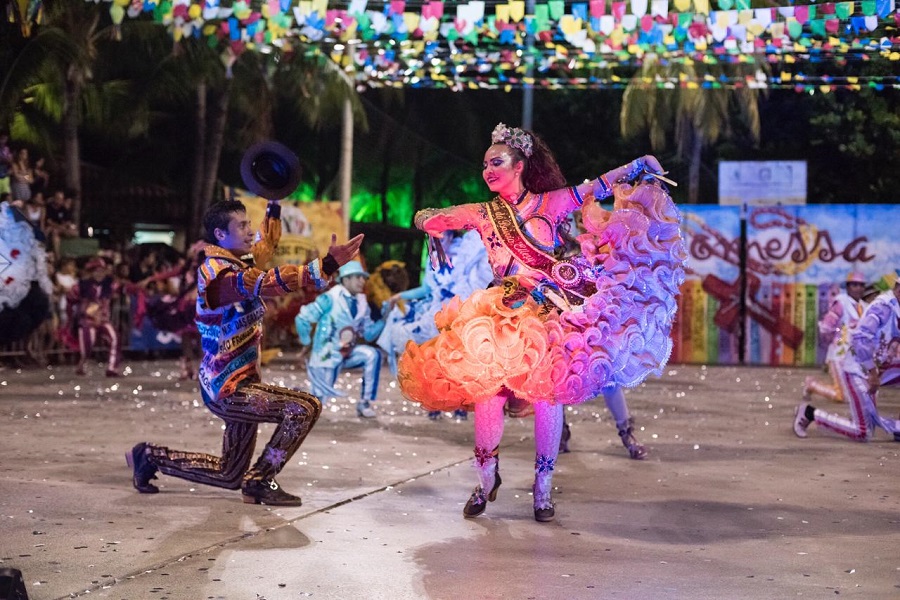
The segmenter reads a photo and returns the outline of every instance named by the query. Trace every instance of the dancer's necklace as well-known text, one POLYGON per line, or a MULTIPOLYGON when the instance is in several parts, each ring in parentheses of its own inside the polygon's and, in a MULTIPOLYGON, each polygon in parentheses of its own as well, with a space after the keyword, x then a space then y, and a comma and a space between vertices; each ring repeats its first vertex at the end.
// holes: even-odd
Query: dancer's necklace
POLYGON ((512 204, 517 206, 523 203, 527 195, 527 190, 523 190, 505 197, 506 200, 512 204))

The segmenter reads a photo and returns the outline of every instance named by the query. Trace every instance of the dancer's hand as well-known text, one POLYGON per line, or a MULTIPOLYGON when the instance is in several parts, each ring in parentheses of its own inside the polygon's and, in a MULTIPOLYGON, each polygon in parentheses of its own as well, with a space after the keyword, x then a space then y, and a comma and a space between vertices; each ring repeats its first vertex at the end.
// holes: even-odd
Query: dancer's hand
POLYGON ((876 392, 880 385, 880 381, 881 377, 877 367, 873 367, 867 374, 868 391, 873 394, 876 392))
POLYGON ((271 260, 274 255, 281 237, 282 231, 282 225, 280 219, 269 218, 265 218, 260 227, 261 239, 252 246, 251 251, 254 257, 255 262, 260 268, 271 260))
POLYGON ((418 211, 414 218, 414 226, 431 236, 438 239, 443 238, 443 232, 447 230, 448 226, 443 222, 443 215, 433 208, 427 208, 418 211))
POLYGON ((644 162, 646 170, 652 172, 662 174, 664 170, 656 157, 652 155, 646 155, 642 157, 644 162))
POLYGON ((301 369, 306 367, 309 357, 311 346, 307 345, 303 345, 297 355, 297 366, 301 368, 301 369))
POLYGON ((344 244, 337 244, 337 236, 333 232, 331 243, 328 252, 337 262, 338 266, 342 266, 351 260, 357 255, 362 242, 364 238, 364 234, 359 234, 344 244))
POLYGON ((383 304, 383 314, 385 315, 393 309, 397 304, 400 301, 401 297, 399 293, 397 293, 389 297, 383 304))

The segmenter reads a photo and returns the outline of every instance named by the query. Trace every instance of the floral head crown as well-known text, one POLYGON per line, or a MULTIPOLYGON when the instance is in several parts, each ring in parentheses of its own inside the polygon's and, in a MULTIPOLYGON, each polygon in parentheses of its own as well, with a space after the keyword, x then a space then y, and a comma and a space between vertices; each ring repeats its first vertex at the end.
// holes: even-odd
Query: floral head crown
POLYGON ((493 144, 503 144, 519 150, 527 157, 531 157, 533 149, 533 137, 519 128, 511 128, 500 122, 492 132, 491 138, 493 144))

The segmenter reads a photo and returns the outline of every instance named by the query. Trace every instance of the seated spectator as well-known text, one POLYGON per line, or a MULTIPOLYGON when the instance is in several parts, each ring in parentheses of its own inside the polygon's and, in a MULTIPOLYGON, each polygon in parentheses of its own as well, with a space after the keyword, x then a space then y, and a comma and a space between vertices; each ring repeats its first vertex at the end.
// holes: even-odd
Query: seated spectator
POLYGON ((4 133, 0 133, 0 194, 5 193, 10 193, 10 171, 13 160, 13 156, 8 144, 8 134, 4 133))
POLYGON ((10 186, 13 199, 26 202, 31 198, 31 186, 33 182, 33 170, 29 158, 27 148, 20 148, 16 153, 10 171, 10 186))
POLYGON ((42 192, 33 195, 29 200, 25 202, 23 209, 23 214, 31 225, 35 233, 35 237, 41 242, 46 244, 47 239, 45 234, 46 220, 46 210, 42 192))
POLYGON ((61 253, 59 247, 61 238, 66 238, 77 237, 78 233, 77 229, 75 225, 71 209, 66 204, 66 198, 62 190, 56 190, 46 206, 45 226, 46 234, 51 243, 52 250, 58 255, 61 253))
POLYGON ((49 172, 46 170, 44 157, 39 157, 35 162, 32 169, 33 175, 33 180, 31 186, 32 197, 36 196, 40 194, 42 198, 49 192, 49 172))

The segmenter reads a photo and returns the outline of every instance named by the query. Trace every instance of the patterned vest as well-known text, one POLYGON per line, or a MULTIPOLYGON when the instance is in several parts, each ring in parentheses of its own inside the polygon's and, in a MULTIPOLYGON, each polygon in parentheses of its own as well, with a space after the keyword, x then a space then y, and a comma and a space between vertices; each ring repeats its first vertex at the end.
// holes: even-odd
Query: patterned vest
POLYGON ((207 288, 221 273, 229 271, 239 272, 249 268, 246 264, 222 248, 211 245, 206 248, 207 257, 198 270, 198 289, 196 322, 202 341, 204 356, 200 366, 199 379, 205 402, 228 396, 234 393, 240 384, 260 382, 259 355, 262 332, 262 321, 266 308, 259 296, 213 309, 207 303, 206 296, 207 288))

